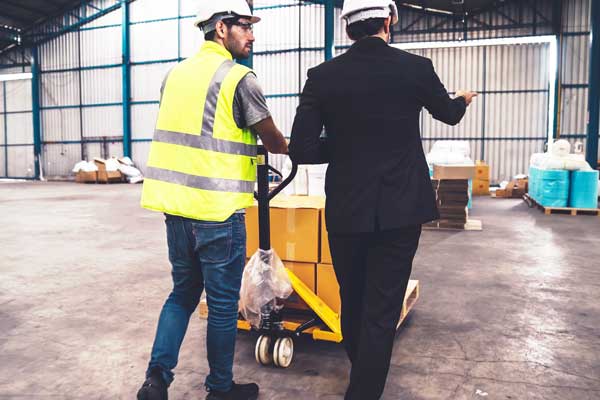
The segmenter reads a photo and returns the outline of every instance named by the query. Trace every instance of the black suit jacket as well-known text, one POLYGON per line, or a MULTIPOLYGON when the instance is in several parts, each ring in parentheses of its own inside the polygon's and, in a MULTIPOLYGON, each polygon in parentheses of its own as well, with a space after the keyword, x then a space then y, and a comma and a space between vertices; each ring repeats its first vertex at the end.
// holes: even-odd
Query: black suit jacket
POLYGON ((358 41, 344 54, 309 70, 308 79, 301 97, 291 136, 290 157, 299 164, 314 164, 329 163, 325 186, 327 198, 326 217, 328 231, 334 233, 356 233, 395 229, 439 219, 438 211, 420 136, 419 118, 423 106, 437 119, 451 125, 458 124, 465 113, 466 103, 463 97, 452 100, 436 74, 431 60, 393 48, 380 38, 370 37, 358 41), (325 126, 326 140, 319 139, 325 126))

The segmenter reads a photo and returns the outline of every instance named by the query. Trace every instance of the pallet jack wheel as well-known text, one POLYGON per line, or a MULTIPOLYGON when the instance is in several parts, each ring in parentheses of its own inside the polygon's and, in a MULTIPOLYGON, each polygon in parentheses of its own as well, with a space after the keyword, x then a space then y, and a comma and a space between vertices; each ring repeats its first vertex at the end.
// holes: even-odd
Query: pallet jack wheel
POLYGON ((293 359, 294 351, 294 345, 292 337, 284 337, 276 340, 274 348, 273 361, 276 366, 282 368, 288 368, 291 364, 293 359))
POLYGON ((261 365, 265 366, 270 365, 273 361, 271 354, 271 348, 272 338, 268 335, 261 335, 258 339, 256 343, 255 350, 255 358, 257 362, 261 365))

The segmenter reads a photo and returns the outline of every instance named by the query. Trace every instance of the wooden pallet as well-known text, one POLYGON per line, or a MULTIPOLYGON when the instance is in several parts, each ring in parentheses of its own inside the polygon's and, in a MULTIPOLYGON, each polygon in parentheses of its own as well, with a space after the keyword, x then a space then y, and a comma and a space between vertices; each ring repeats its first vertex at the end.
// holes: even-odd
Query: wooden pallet
MULTIPOLYGON (((420 282, 417 280, 410 280, 408 284, 399 322, 398 321, 397 329, 399 329, 417 302, 420 296, 420 282)), ((199 306, 199 315, 201 319, 207 319, 208 315, 208 307, 205 299, 202 299, 199 306)), ((292 331, 301 325, 305 321, 291 320, 284 323, 285 328, 292 331)), ((245 330, 250 330, 250 326, 245 320, 238 320, 238 329, 245 330)), ((322 340, 337 342, 341 341, 327 335, 327 334, 331 332, 323 331, 322 340)), ((306 332, 314 335, 315 337, 313 330, 320 330, 320 328, 315 327, 306 332)))
POLYGON ((539 209, 543 211, 545 215, 549 215, 556 214, 576 216, 579 215, 596 216, 600 216, 600 209, 588 209, 574 208, 552 207, 547 207, 543 206, 538 203, 527 193, 523 198, 530 208, 535 208, 539 209))
POLYGON ((436 221, 423 225, 423 230, 438 230, 461 231, 483 231, 483 224, 481 220, 469 219, 466 224, 458 226, 448 226, 438 221, 436 221))

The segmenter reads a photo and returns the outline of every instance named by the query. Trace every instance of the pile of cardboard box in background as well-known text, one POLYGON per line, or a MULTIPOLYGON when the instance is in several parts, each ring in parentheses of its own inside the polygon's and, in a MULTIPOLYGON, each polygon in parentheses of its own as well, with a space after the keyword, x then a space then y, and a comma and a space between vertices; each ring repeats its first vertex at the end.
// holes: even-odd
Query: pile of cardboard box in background
MULTIPOLYGON (((324 215, 325 197, 299 196, 286 196, 280 195, 271 201, 270 220, 271 246, 277 253, 287 268, 291 271, 335 312, 341 313, 341 303, 339 295, 339 287, 332 264, 324 215)), ((247 258, 252 257, 259 247, 259 235, 258 208, 255 206, 248 209, 246 215, 247 243, 247 258)), ((308 306, 294 293, 284 302, 287 308, 299 310, 306 310, 308 306)))
POLYGON ((492 197, 501 198, 523 198, 523 196, 529 192, 528 183, 528 177, 524 175, 521 176, 517 176, 506 185, 506 187, 497 189, 492 193, 492 197))
POLYGON ((490 196, 490 168, 488 164, 483 161, 477 161, 475 167, 475 175, 473 179, 473 195, 478 196, 490 196))
POLYGON ((75 174, 75 181, 78 183, 101 183, 103 184, 129 182, 127 183, 138 183, 143 181, 143 177, 140 171, 136 168, 129 157, 118 158, 114 158, 106 160, 101 158, 94 158, 93 162, 82 161, 76 164, 73 170, 75 174))
POLYGON ((475 168, 471 165, 434 165, 433 170, 432 185, 435 192, 438 209, 440 213, 440 219, 424 225, 425 227, 432 228, 464 229, 468 221, 468 206, 470 199, 469 181, 475 176, 475 168))

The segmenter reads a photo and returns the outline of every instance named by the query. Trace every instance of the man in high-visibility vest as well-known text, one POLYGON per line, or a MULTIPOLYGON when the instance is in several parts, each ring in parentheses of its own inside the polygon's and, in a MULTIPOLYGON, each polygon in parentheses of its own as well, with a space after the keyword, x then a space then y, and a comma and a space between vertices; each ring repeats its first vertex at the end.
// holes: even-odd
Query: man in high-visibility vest
POLYGON ((165 213, 169 257, 172 267, 173 289, 162 309, 145 381, 137 396, 138 400, 167 400, 167 388, 172 382, 180 348, 191 316, 199 303, 201 294, 205 289, 208 307, 207 351, 210 373, 206 379, 207 399, 250 400, 258 397, 258 386, 254 383, 243 385, 234 383, 232 372, 237 326, 239 292, 246 254, 245 207, 252 206, 257 164, 257 134, 271 153, 287 154, 287 142, 272 120, 262 91, 252 70, 232 60, 249 58, 254 39, 251 25, 260 21, 252 12, 245 0, 203 1, 195 24, 204 32, 206 40, 198 54, 180 63, 171 70, 163 83, 159 115, 148 161, 142 197, 142 207, 165 213))

